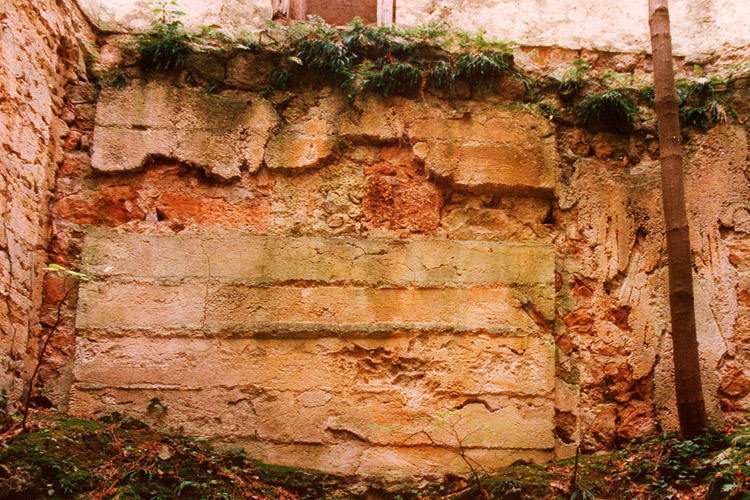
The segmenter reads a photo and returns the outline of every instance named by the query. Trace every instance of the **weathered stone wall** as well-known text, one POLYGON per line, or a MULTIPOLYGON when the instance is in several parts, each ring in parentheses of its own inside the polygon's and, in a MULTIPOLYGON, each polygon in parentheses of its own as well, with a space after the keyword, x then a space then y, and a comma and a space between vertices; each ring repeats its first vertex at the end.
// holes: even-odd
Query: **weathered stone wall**
MULTIPOLYGON (((350 104, 338 91, 319 85, 262 95, 264 56, 235 53, 224 59, 197 53, 185 70, 199 76, 188 85, 183 74, 155 75, 128 65, 129 84, 122 88, 106 87, 91 101, 84 139, 75 145, 59 178, 53 211, 59 231, 52 242, 53 259, 89 273, 94 281, 82 284, 75 328, 65 329, 50 368, 64 374, 47 380, 46 395, 76 414, 128 413, 226 442, 236 442, 264 460, 372 476, 430 474, 464 467, 441 420, 450 418, 473 457, 485 467, 571 455, 579 441, 590 451, 676 427, 656 133, 647 109, 629 135, 588 129, 570 114, 551 120, 517 106, 518 88, 508 79, 492 95, 382 99, 362 93, 350 104), (206 93, 201 77, 224 84, 220 93, 206 93)), ((745 346, 750 315, 746 297, 748 214, 747 78, 733 81, 727 94, 740 118, 706 132, 686 129, 686 169, 695 258, 698 325, 707 400, 713 422, 744 420, 750 393, 745 346)), ((604 73, 619 56, 590 54, 594 74, 604 73)), ((129 57, 108 44, 101 51, 127 66, 129 57)), ((643 79, 647 67, 641 55, 629 66, 643 79)), ((562 49, 548 54, 563 61, 573 56, 562 49)))
POLYGON ((449 449, 458 443, 437 420, 448 411, 472 457, 493 468, 519 459, 546 460, 554 456, 554 247, 544 221, 552 206, 557 160, 553 129, 547 120, 526 111, 499 110, 489 103, 467 103, 459 115, 452 104, 438 99, 384 101, 367 95, 350 104, 334 90, 308 91, 300 95, 277 93, 270 100, 252 91, 229 90, 216 96, 171 80, 153 79, 103 91, 98 98, 90 165, 64 179, 53 212, 72 226, 67 254, 93 280, 80 286, 76 325, 76 351, 68 409, 75 414, 98 415, 116 412, 146 416, 152 397, 169 406, 159 423, 243 446, 260 459, 353 474, 414 476, 463 469, 461 457, 449 449), (471 204, 494 202, 489 221, 473 222, 471 204))
POLYGON ((63 151, 77 135, 69 128, 72 118, 62 114, 65 85, 68 81, 85 77, 84 49, 92 34, 75 4, 68 2, 7 0, 0 7, 0 152, 0 207, 4 229, 0 233, 0 387, 10 391, 13 400, 20 394, 22 378, 36 351, 35 341, 40 333, 40 309, 42 298, 42 268, 46 265, 50 230, 48 205, 54 188, 55 171, 63 159, 63 151))
MULTIPOLYGON (((654 130, 641 130, 647 144, 604 134, 581 134, 568 130, 570 150, 560 152, 564 159, 559 194, 558 270, 561 288, 557 306, 562 321, 558 346, 568 357, 560 366, 571 366, 581 394, 578 418, 583 419, 584 439, 591 447, 636 438, 657 429, 676 430, 677 422, 672 379, 672 365, 659 176, 654 130)), ((707 133, 687 131, 685 148, 687 197, 694 257, 697 322, 707 406, 713 422, 720 424, 727 417, 743 419, 744 403, 737 404, 748 392, 746 359, 740 346, 746 330, 742 324, 741 283, 738 279, 738 241, 747 241, 748 159, 747 128, 738 124, 717 127, 707 133), (720 408, 742 410, 722 415, 720 408)))
MULTIPOLYGON (((575 50, 588 49, 600 51, 645 53, 650 52, 647 0, 561 0, 549 1, 527 0, 518 1, 452 0, 397 0, 396 5, 396 23, 411 25, 445 20, 454 26, 474 31, 484 27, 488 36, 513 41, 525 46, 548 47, 561 47, 575 50)), ((670 7, 675 54, 701 64, 711 63, 720 57, 732 62, 741 61, 750 55, 750 5, 744 0, 671 0, 670 7)), ((271 0, 224 0, 209 2, 182 0, 178 7, 188 14, 182 19, 189 28, 196 29, 202 25, 211 25, 235 31, 261 29, 272 16, 271 0)), ((144 2, 88 0, 77 0, 95 25, 103 31, 121 32, 146 29, 152 19, 151 7, 144 2)))
MULTIPOLYGON (((675 427, 657 143, 653 118, 646 109, 629 135, 585 128, 569 109, 552 120, 518 106, 525 92, 519 80, 506 79, 488 96, 452 95, 381 99, 362 93, 351 104, 337 91, 314 79, 291 92, 263 93, 270 61, 261 54, 195 52, 182 73, 163 75, 141 70, 114 42, 105 44, 93 66, 100 76, 119 64, 128 80, 123 88, 87 83, 82 72, 59 73, 55 60, 82 69, 80 47, 55 38, 32 59, 18 48, 30 28, 75 33, 77 21, 45 28, 44 7, 23 5, 3 33, 3 55, 18 72, 0 81, 8 84, 6 147, 11 167, 4 169, 6 282, 12 322, 3 327, 9 387, 18 388, 19 358, 33 359, 40 324, 49 326, 70 282, 48 275, 44 288, 46 308, 40 316, 40 273, 47 241, 47 204, 56 165, 49 260, 92 275, 72 300, 56 335, 41 376, 42 393, 59 407, 81 415, 127 413, 245 447, 259 459, 371 476, 435 474, 465 466, 452 448, 457 434, 475 459, 485 467, 570 455, 580 441, 588 451, 675 427), (29 76, 55 85, 17 85, 29 76), (202 85, 218 83, 218 93, 208 93, 202 85)), ((739 118, 705 132, 685 130, 687 184, 694 255, 699 336, 707 401, 713 422, 746 420, 750 402, 750 373, 747 348, 750 323, 750 210, 747 77, 730 82, 728 96, 739 118)), ((650 63, 645 55, 554 49, 518 51, 518 61, 565 67, 582 55, 592 66, 593 80, 612 68, 647 81, 650 63)))

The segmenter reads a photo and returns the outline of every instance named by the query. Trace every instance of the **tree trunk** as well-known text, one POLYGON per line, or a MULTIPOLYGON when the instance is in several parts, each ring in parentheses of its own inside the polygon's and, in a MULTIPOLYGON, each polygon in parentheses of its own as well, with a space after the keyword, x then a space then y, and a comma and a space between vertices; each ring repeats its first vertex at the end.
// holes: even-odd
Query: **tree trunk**
POLYGON ((655 93, 655 108, 659 133, 663 205, 666 227, 669 285, 669 295, 675 376, 675 387, 681 434, 688 439, 702 433, 707 424, 702 388, 695 320, 690 241, 683 180, 683 167, 679 121, 678 100, 674 79, 671 40, 668 7, 668 0, 649 0, 649 20, 653 57, 655 93))

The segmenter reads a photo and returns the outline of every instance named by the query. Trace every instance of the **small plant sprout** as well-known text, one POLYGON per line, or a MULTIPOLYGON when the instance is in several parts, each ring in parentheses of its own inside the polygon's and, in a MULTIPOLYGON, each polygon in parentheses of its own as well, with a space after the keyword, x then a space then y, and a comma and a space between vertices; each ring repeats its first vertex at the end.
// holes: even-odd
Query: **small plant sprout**
POLYGON ((729 116, 736 118, 736 112, 722 100, 716 88, 726 84, 720 80, 715 81, 705 77, 701 77, 693 81, 678 81, 676 85, 679 102, 680 123, 705 130, 714 124, 726 123, 729 116))
POLYGON ((68 269, 60 265, 54 263, 43 269, 46 271, 50 271, 54 272, 61 273, 65 276, 71 277, 77 280, 82 281, 89 281, 92 279, 85 274, 68 269))
POLYGON ((147 413, 150 414, 162 416, 167 412, 168 407, 168 403, 162 401, 160 397, 156 396, 150 399, 147 405, 147 413))
POLYGON ((183 24, 177 17, 186 14, 176 8, 177 3, 173 0, 161 4, 152 10, 159 17, 151 23, 151 28, 137 36, 135 43, 140 64, 145 67, 152 67, 158 71, 177 70, 184 66, 187 57, 192 51, 189 42, 193 39, 192 35, 185 30, 183 24))
POLYGON ((573 65, 566 70, 558 87, 558 92, 563 100, 569 100, 578 93, 582 89, 584 77, 591 69, 590 65, 585 61, 581 59, 578 59, 573 62, 573 65))
POLYGON ((423 436, 431 445, 457 454, 469 469, 471 478, 484 499, 489 497, 488 492, 484 487, 480 475, 480 471, 486 474, 486 471, 479 462, 469 455, 469 450, 467 443, 473 434, 480 429, 475 429, 467 433, 463 432, 465 426, 459 413, 459 408, 453 408, 438 412, 431 416, 425 417, 428 423, 424 428, 411 434, 405 439, 404 443, 417 436, 423 436))

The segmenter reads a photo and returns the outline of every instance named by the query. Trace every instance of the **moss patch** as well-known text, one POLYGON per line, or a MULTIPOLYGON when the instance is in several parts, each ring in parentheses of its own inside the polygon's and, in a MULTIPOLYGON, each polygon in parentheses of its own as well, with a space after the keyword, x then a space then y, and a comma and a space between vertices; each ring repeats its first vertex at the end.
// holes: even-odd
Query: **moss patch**
POLYGON ((250 460, 241 449, 218 450, 203 440, 170 435, 157 431, 140 421, 127 419, 106 423, 51 415, 38 421, 33 432, 22 434, 5 444, 0 456, 0 499, 15 500, 47 498, 52 500, 88 498, 107 499, 233 499, 336 498, 335 485, 343 479, 315 471, 284 467, 269 466, 250 460))
MULTIPOLYGON (((356 480, 312 470, 264 464, 250 459, 242 449, 218 450, 204 440, 172 435, 157 431, 140 421, 125 419, 114 422, 101 422, 51 415, 36 420, 33 431, 8 440, 9 434, 5 433, 0 456, 0 500, 49 499, 273 499, 344 499, 366 498, 362 488, 350 488, 356 480)), ((612 454, 579 457, 577 470, 574 458, 544 465, 517 465, 481 476, 479 485, 474 480, 454 477, 401 491, 395 483, 379 495, 402 500, 450 499, 541 500, 573 499, 635 499, 688 498, 714 500, 725 499, 736 500, 750 497, 750 431, 741 429, 728 434, 713 431, 698 439, 681 441, 676 435, 668 435, 642 443, 634 443, 612 454), (572 481, 574 468, 576 472, 575 487, 572 481)))

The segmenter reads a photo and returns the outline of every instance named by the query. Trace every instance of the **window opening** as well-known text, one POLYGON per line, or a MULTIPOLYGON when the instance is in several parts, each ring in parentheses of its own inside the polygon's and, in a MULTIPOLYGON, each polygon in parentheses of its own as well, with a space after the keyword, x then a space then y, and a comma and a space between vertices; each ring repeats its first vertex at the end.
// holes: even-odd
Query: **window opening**
POLYGON ((345 25, 350 23, 355 17, 359 17, 367 24, 385 25, 395 23, 395 0, 273 0, 274 20, 307 20, 310 15, 319 16, 331 25, 345 25))

